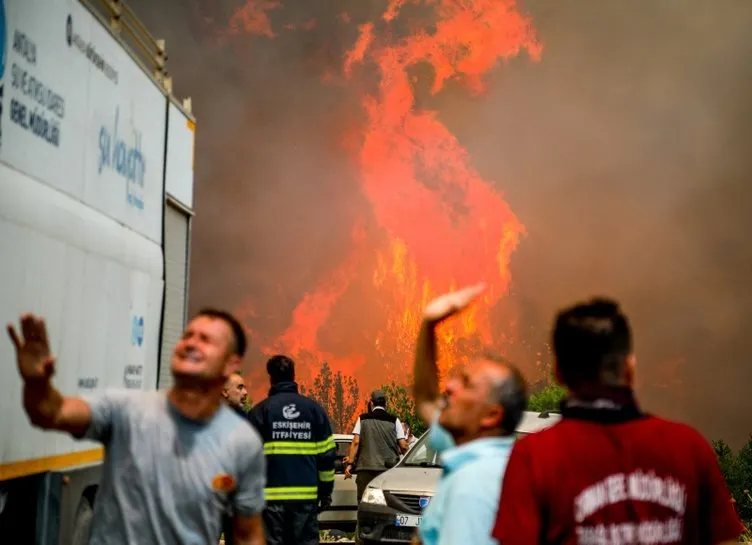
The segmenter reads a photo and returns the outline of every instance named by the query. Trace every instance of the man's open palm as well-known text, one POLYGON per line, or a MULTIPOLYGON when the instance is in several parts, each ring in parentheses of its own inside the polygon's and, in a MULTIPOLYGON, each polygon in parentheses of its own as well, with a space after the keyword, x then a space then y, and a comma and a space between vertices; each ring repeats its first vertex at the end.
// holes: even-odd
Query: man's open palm
POLYGON ((31 382, 48 380, 54 372, 54 358, 51 354, 44 320, 33 315, 27 314, 22 316, 20 321, 21 331, 21 338, 12 324, 8 324, 7 329, 16 351, 16 355, 19 371, 24 381, 31 382))
POLYGON ((424 320, 434 323, 437 323, 465 309, 485 288, 485 284, 481 283, 439 296, 428 303, 424 311, 424 320))

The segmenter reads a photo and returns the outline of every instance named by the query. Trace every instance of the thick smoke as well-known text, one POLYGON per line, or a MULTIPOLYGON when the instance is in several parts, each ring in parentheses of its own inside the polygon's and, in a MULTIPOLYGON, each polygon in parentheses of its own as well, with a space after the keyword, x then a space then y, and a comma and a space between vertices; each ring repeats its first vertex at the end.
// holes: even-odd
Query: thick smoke
MULTIPOLYGON (((752 346, 745 329, 752 318, 752 247, 743 240, 751 225, 752 187, 747 181, 752 164, 748 143, 752 137, 752 83, 751 52, 752 2, 733 1, 668 0, 650 3, 528 0, 522 8, 531 15, 544 49, 540 63, 521 56, 493 72, 486 95, 473 98, 457 84, 432 97, 424 80, 418 80, 419 105, 436 111, 465 147, 485 178, 494 179, 529 233, 513 258, 513 306, 542 344, 556 308, 598 293, 619 298, 632 319, 636 337, 642 399, 648 408, 699 425, 706 434, 740 443, 752 428, 752 418, 742 411, 752 372, 745 359, 752 346)), ((384 5, 376 2, 297 2, 269 11, 274 38, 240 35, 221 37, 239 1, 130 0, 132 5, 158 37, 166 37, 177 94, 193 96, 198 125, 196 208, 191 274, 191 308, 210 303, 237 309, 240 302, 252 302, 251 326, 274 336, 287 326, 294 306, 349 249, 352 223, 371 216, 360 190, 347 136, 356 129, 361 112, 353 85, 366 88, 374 82, 358 81, 347 88, 322 81, 322 75, 341 70, 342 56, 356 38, 356 25, 380 14, 384 5), (284 24, 315 20, 317 26, 286 31, 284 24), (346 26, 335 15, 347 11, 352 23, 346 26)))

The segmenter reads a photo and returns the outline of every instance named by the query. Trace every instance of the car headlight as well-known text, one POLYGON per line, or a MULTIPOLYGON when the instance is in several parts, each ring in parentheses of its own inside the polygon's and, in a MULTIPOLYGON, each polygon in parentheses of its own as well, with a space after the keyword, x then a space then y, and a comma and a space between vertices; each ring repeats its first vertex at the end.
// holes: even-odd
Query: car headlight
POLYGON ((386 502, 384 494, 382 490, 378 488, 367 487, 364 493, 361 502, 366 503, 380 505, 386 505, 386 502))

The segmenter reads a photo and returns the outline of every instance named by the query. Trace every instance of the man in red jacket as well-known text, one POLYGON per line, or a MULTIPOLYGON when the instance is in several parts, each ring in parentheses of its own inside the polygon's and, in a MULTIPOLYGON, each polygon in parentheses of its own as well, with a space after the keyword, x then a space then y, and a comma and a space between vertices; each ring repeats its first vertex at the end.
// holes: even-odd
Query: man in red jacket
POLYGON ((569 397, 562 405, 562 421, 548 429, 519 440, 512 452, 503 482, 501 499, 493 536, 503 545, 575 545, 681 544, 714 545, 735 543, 743 531, 711 446, 699 433, 690 427, 643 413, 636 402, 632 389, 635 362, 629 323, 617 304, 611 300, 596 299, 564 310, 556 318, 553 335, 557 379, 569 389, 569 397))

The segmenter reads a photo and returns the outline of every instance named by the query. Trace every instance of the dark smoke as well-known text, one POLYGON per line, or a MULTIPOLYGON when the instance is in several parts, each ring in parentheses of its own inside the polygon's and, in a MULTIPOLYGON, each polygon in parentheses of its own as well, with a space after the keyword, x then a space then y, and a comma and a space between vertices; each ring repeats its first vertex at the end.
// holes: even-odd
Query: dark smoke
MULTIPOLYGON (((491 77, 488 95, 474 99, 457 85, 434 97, 420 93, 420 105, 436 109, 467 149, 484 177, 495 179, 529 232, 513 259, 513 303, 543 343, 556 308, 597 293, 618 297, 633 320, 640 366, 640 392, 647 408, 696 424, 710 437, 722 437, 738 445, 752 429, 752 416, 744 408, 752 370, 745 360, 752 346, 746 331, 752 319, 752 246, 745 241, 752 225, 752 186, 747 182, 752 165, 752 76, 751 3, 745 0, 632 2, 530 0, 524 3, 544 45, 542 60, 534 64, 524 56, 498 68, 491 77)), ((384 4, 374 2, 298 2, 270 12, 276 38, 237 36, 217 46, 217 31, 224 29, 237 1, 131 0, 131 4, 157 36, 166 37, 177 94, 193 96, 198 125, 196 208, 191 276, 191 309, 209 303, 233 308, 250 300, 256 313, 253 325, 273 335, 285 328, 296 302, 347 252, 354 218, 369 216, 343 136, 358 126, 358 93, 320 81, 327 69, 339 70, 344 52, 355 40, 355 24, 374 17, 384 4), (311 30, 285 31, 282 24, 313 19, 319 24, 311 30), (337 24, 334 14, 348 10, 354 24, 337 24)))

